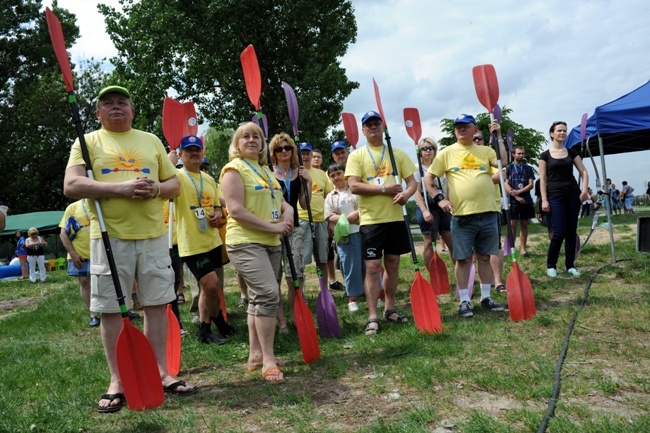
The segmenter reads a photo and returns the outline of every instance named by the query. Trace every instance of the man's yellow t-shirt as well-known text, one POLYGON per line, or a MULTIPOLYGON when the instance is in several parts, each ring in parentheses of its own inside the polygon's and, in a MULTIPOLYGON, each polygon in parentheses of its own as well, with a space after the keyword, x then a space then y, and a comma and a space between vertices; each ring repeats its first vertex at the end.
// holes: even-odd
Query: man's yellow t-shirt
MULTIPOLYGON (((90 217, 87 206, 84 199, 73 202, 67 207, 58 227, 66 229, 75 250, 83 259, 90 259, 90 217)), ((72 259, 69 254, 67 256, 68 260, 72 259)))
MULTIPOLYGON (((325 198, 334 188, 333 184, 325 172, 317 168, 312 167, 307 170, 312 180, 312 188, 310 201, 310 205, 312 213, 313 222, 321 222, 325 221, 324 206, 325 198)), ((302 207, 298 201, 298 215, 300 220, 308 221, 309 219, 308 211, 302 207)))
MULTIPOLYGON (((366 145, 357 149, 350 154, 346 165, 345 178, 352 176, 360 177, 362 183, 378 185, 388 185, 396 183, 391 164, 387 146, 375 147, 366 145)), ((393 204, 393 196, 387 195, 376 195, 370 196, 358 195, 359 201, 360 226, 390 222, 403 221, 403 212, 400 204, 393 204)), ((402 149, 392 149, 400 178, 407 178, 415 173, 416 168, 413 162, 402 149)))
MULTIPOLYGON (((167 153, 159 139, 153 134, 133 129, 123 133, 116 133, 101 129, 85 135, 85 139, 90 157, 94 179, 101 182, 118 183, 144 177, 152 179, 158 182, 176 176, 176 169, 168 158, 167 153)), ((145 200, 121 197, 100 198, 102 211, 109 236, 124 239, 150 239, 160 237, 168 231, 164 222, 163 211, 164 199, 158 198, 145 200)), ((88 200, 91 223, 91 239, 101 239, 101 231, 96 215, 94 200, 88 200)), ((73 145, 67 167, 85 166, 78 138, 73 145)))
POLYGON ((440 151, 427 171, 438 177, 446 174, 449 192, 449 199, 454 205, 454 216, 470 215, 487 212, 500 212, 495 195, 495 188, 492 179, 492 167, 489 162, 496 159, 496 153, 492 148, 472 144, 467 146, 456 143, 440 151))

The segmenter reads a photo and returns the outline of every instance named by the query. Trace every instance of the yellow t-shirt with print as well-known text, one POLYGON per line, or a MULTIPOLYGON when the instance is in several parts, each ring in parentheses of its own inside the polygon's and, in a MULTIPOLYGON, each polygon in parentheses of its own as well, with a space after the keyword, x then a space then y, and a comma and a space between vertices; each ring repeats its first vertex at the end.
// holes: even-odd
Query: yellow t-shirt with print
MULTIPOLYGON (((72 238, 72 244, 76 252, 84 259, 90 259, 90 217, 86 203, 85 204, 83 199, 74 202, 67 207, 59 224, 60 228, 66 229, 68 236, 72 238)), ((67 254, 67 260, 71 259, 70 254, 67 254)))
MULTIPOLYGON (((247 209, 257 216, 269 222, 273 222, 272 212, 277 212, 279 222, 283 197, 281 186, 267 167, 262 167, 255 161, 238 158, 231 161, 222 169, 221 179, 226 171, 231 170, 237 171, 243 180, 245 193, 244 204, 247 209)), ((280 246, 280 238, 278 234, 264 232, 247 228, 239 224, 231 215, 227 220, 226 233, 226 245, 234 245, 256 243, 269 246, 280 246)))
MULTIPOLYGON (((332 182, 324 171, 313 167, 307 170, 312 180, 312 189, 310 201, 310 205, 312 213, 313 222, 321 222, 325 221, 324 205, 326 196, 335 189, 332 182)), ((309 221, 308 211, 301 206, 298 202, 298 214, 300 220, 309 221)))
POLYGON ((174 212, 177 223, 178 245, 180 258, 208 252, 222 244, 218 229, 207 224, 207 218, 214 213, 214 206, 220 206, 219 198, 220 190, 215 181, 210 175, 202 172, 198 173, 190 172, 183 168, 179 168, 177 176, 181 185, 181 193, 174 201, 174 212), (200 206, 206 214, 207 231, 200 231, 198 219, 195 212, 200 206))
MULTIPOLYGON (((167 153, 159 139, 153 134, 133 129, 123 133, 116 133, 101 129, 85 135, 85 139, 90 157, 94 179, 101 182, 121 183, 140 177, 145 177, 158 181, 176 176, 176 169, 168 158, 167 153)), ((160 237, 168 231, 164 223, 163 210, 164 199, 159 198, 146 200, 123 197, 108 197, 100 200, 108 236, 124 239, 150 239, 160 237)), ((91 218, 91 239, 101 239, 101 231, 96 215, 94 200, 88 200, 88 208, 91 218)), ((67 167, 85 166, 78 138, 73 145, 67 167)))
POLYGON ((427 171, 436 176, 446 174, 450 199, 454 206, 454 216, 470 215, 487 212, 500 212, 495 195, 495 188, 492 179, 492 167, 489 162, 496 159, 496 153, 492 148, 473 144, 467 146, 456 143, 440 151, 427 171))
MULTIPOLYGON (((345 178, 352 176, 360 177, 361 181, 367 184, 380 185, 390 185, 396 183, 387 146, 375 147, 366 145, 357 149, 350 154, 346 165, 345 178)), ((390 222, 403 221, 403 212, 400 204, 393 204, 393 197, 388 195, 375 195, 371 196, 359 195, 359 214, 360 226, 390 222)), ((416 168, 413 162, 403 150, 392 148, 397 167, 398 173, 401 178, 406 178, 414 174, 416 168)))

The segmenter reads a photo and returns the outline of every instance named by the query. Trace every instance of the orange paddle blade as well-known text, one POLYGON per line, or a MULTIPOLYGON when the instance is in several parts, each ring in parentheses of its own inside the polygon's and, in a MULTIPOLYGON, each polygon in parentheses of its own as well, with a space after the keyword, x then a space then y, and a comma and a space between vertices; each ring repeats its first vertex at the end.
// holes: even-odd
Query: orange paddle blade
POLYGON ((302 291, 297 289, 294 303, 294 312, 298 334, 300 344, 304 362, 307 364, 320 360, 320 349, 313 317, 302 296, 302 291))
POLYGON ((524 321, 533 318, 536 314, 536 309, 533 289, 530 281, 526 274, 518 267, 518 263, 516 261, 513 265, 511 272, 516 272, 522 299, 524 321))
POLYGON ((166 360, 167 369, 170 375, 176 376, 180 370, 181 356, 181 334, 179 322, 173 312, 170 304, 168 304, 166 309, 167 323, 167 337, 166 360))
POLYGON ((411 305, 416 328, 421 332, 429 334, 442 332, 442 324, 438 305, 435 293, 429 284, 422 277, 420 272, 416 270, 416 276, 411 288, 411 305))
POLYGON ((175 150, 178 147, 183 136, 183 120, 184 113, 183 104, 172 98, 166 97, 163 104, 162 122, 163 132, 165 138, 171 150, 175 150))
POLYGON ((123 327, 118 337, 116 348, 116 354, 118 370, 129 409, 141 411, 158 407, 164 402, 164 393, 156 359, 149 340, 139 330, 133 326, 128 318, 122 318, 123 327))
MULTIPOLYGON (((191 100, 182 104, 183 110, 182 124, 183 126, 183 136, 192 135, 196 135, 198 132, 198 122, 194 103, 191 100)), ((203 137, 202 140, 204 142, 203 137)))
POLYGON ((74 85, 70 63, 66 49, 64 37, 61 24, 57 16, 46 6, 46 17, 50 36, 55 54, 61 70, 64 80, 66 91, 70 92, 74 91, 74 85))
POLYGON ((431 287, 436 295, 446 294, 450 293, 450 285, 447 267, 442 259, 438 255, 434 250, 432 258, 428 264, 428 268, 430 276, 431 287))
POLYGON ((348 141, 355 150, 356 146, 359 137, 358 130, 358 126, 355 117, 352 113, 342 113, 342 117, 344 128, 345 134, 348 141))
POLYGON ((251 44, 244 49, 240 56, 240 60, 242 65, 247 93, 250 101, 258 112, 261 108, 260 100, 262 83, 261 82, 261 75, 257 58, 253 45, 251 44))
POLYGON ((419 112, 417 108, 405 108, 403 111, 404 117, 404 121, 406 129, 408 134, 417 146, 421 136, 421 124, 420 119, 419 112))
POLYGON ((477 96, 481 104, 487 109, 489 113, 493 113, 493 107, 497 104, 499 96, 499 88, 496 73, 493 65, 489 64, 475 66, 472 71, 477 96))

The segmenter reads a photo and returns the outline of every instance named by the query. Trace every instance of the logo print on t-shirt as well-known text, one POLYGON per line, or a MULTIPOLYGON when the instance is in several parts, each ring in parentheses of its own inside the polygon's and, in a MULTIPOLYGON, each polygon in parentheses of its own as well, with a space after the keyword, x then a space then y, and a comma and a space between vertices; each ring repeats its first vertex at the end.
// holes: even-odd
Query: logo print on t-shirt
POLYGON ((148 174, 152 171, 148 168, 142 168, 138 162, 138 155, 115 155, 116 160, 108 165, 112 165, 114 168, 103 168, 101 171, 102 174, 116 173, 121 172, 126 172, 143 173, 148 174))
POLYGON ((459 167, 455 167, 453 171, 459 171, 463 170, 470 171, 478 171, 485 172, 487 167, 483 166, 482 161, 470 153, 462 158, 461 162, 459 167))

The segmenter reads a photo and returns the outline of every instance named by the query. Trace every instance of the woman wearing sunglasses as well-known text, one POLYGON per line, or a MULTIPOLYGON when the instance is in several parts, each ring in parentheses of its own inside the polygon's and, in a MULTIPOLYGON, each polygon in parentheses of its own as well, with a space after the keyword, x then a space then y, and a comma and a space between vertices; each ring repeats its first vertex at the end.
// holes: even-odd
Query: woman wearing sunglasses
MULTIPOLYGON (((450 257, 453 257, 453 249, 450 228, 451 219, 450 214, 443 211, 433 199, 422 185, 422 179, 419 170, 414 173, 417 183, 417 192, 414 196, 417 204, 416 211, 416 219, 419 225, 423 239, 424 246, 423 257, 425 266, 427 266, 433 257, 433 242, 439 234, 449 249, 450 257)), ((422 173, 426 173, 433 160, 437 154, 437 145, 433 139, 428 137, 421 140, 418 144, 420 161, 422 166, 422 173)), ((446 178, 443 174, 442 178, 436 178, 435 181, 438 188, 445 196, 447 191, 446 178)))
MULTIPOLYGON (((289 238, 294 263, 301 290, 303 286, 303 272, 304 266, 302 262, 300 240, 302 239, 298 217, 298 202, 306 209, 305 191, 303 187, 303 180, 307 187, 307 191, 311 196, 311 178, 307 170, 300 166, 295 141, 286 133, 275 134, 271 140, 270 147, 275 176, 282 188, 284 200, 292 206, 294 213, 294 229, 289 238)), ((284 315, 283 303, 281 293, 278 314, 278 322, 280 333, 288 332, 287 324, 284 315)), ((292 318, 295 292, 291 290, 293 286, 291 276, 288 272, 286 278, 288 288, 288 300, 292 318)), ((285 271, 289 269, 288 257, 283 243, 283 263, 285 271)))

